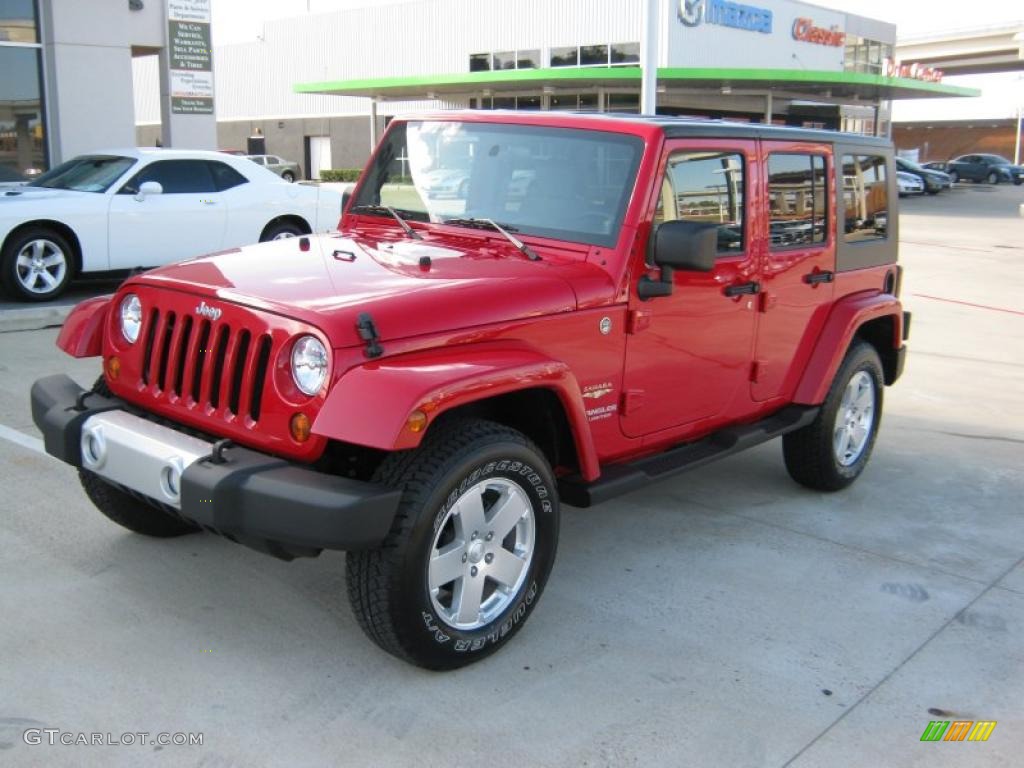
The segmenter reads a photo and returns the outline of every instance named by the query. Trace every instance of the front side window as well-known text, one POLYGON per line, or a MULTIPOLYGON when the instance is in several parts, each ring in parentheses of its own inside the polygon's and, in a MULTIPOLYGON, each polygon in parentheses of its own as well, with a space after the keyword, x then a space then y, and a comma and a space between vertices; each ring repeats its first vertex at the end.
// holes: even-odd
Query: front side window
POLYGON ((770 222, 770 242, 773 250, 824 243, 827 238, 826 214, 827 196, 824 157, 808 154, 771 153, 768 160, 768 183, 770 222))
POLYGON ((136 162, 134 158, 108 155, 84 155, 69 160, 37 178, 28 186, 56 189, 62 189, 98 193, 104 192, 136 162))
POLYGON ((136 194, 144 182, 152 181, 160 183, 164 194, 179 194, 212 193, 217 191, 213 176, 206 162, 201 160, 164 160, 154 162, 142 169, 119 191, 123 194, 136 194))
POLYGON ((886 238, 888 229, 888 194, 886 161, 884 157, 876 155, 843 155, 843 195, 845 212, 844 231, 844 241, 853 243, 886 238))
POLYGON ((349 211, 391 218, 387 213, 369 207, 359 212, 359 206, 390 206, 411 220, 472 225, 471 219, 491 219, 512 232, 604 246, 613 246, 634 187, 643 146, 641 138, 608 132, 520 125, 426 121, 397 123, 386 136, 349 211))
POLYGON ((676 151, 669 156, 655 217, 655 224, 676 219, 718 224, 718 252, 723 255, 742 252, 745 246, 745 166, 743 157, 740 153, 717 151, 676 151))

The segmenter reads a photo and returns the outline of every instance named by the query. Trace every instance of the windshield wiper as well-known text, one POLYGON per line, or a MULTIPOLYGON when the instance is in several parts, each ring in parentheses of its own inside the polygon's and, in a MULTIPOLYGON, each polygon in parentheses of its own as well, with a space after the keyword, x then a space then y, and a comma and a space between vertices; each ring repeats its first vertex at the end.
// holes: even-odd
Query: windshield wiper
POLYGON ((493 229, 503 235, 510 243, 531 260, 540 260, 541 257, 536 253, 526 244, 514 236, 505 228, 490 218, 460 218, 456 217, 443 220, 444 224, 452 224, 458 226, 462 226, 493 229))
POLYGON ((407 236, 413 239, 422 240, 422 236, 413 229, 402 217, 395 209, 389 206, 366 204, 355 205, 351 210, 352 213, 364 212, 381 215, 389 215, 397 221, 407 236))

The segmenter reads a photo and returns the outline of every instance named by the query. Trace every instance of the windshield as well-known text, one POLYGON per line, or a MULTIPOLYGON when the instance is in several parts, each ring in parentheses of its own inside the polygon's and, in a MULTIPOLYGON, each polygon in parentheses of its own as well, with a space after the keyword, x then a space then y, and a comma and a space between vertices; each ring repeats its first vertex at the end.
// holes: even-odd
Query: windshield
POLYGON ((106 155, 84 155, 72 159, 45 173, 27 186, 100 193, 104 192, 137 161, 129 157, 106 155))
MULTIPOLYGON (((480 220, 491 219, 511 232, 613 247, 633 187, 643 147, 641 138, 599 131, 519 125, 424 121, 395 124, 380 148, 353 205, 390 206, 404 218, 417 221, 480 220)), ((364 210, 372 215, 389 216, 386 211, 364 210)))
POLYGON ((909 170, 925 170, 925 168, 919 164, 913 161, 901 157, 897 157, 897 163, 899 166, 909 170))

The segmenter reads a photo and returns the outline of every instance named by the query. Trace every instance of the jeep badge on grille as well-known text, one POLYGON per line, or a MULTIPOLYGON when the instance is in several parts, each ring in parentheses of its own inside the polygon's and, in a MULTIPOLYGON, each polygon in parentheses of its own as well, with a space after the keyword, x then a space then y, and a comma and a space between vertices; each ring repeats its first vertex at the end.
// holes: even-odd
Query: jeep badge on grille
POLYGON ((212 321, 217 321, 222 314, 222 309, 207 305, 205 301, 201 301, 194 311, 198 315, 206 317, 212 321))

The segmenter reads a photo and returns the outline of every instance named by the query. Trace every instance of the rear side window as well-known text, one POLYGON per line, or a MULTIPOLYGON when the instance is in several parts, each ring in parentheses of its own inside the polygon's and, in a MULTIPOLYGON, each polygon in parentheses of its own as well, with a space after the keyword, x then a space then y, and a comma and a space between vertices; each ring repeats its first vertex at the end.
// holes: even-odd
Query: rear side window
POLYGON ((886 160, 882 155, 843 155, 844 238, 846 242, 853 243, 888 238, 888 194, 886 160))
POLYGON ((805 154, 772 153, 768 161, 771 246, 773 250, 824 243, 827 238, 827 196, 825 158, 817 155, 805 154))
POLYGON ((221 162, 212 161, 208 163, 210 171, 212 174, 218 191, 223 191, 247 183, 248 180, 241 174, 233 168, 221 162))
POLYGON ((669 156, 654 223, 676 219, 718 224, 718 252, 723 255, 742 252, 744 248, 745 194, 745 168, 743 156, 738 153, 714 151, 676 151, 669 156))
POLYGON ((161 184, 164 194, 207 193, 217 192, 213 177, 206 162, 201 160, 165 160, 152 163, 141 170, 121 189, 121 193, 135 193, 146 181, 154 181, 161 184))

